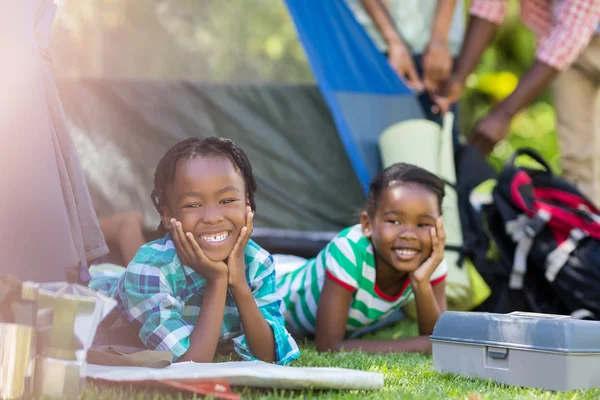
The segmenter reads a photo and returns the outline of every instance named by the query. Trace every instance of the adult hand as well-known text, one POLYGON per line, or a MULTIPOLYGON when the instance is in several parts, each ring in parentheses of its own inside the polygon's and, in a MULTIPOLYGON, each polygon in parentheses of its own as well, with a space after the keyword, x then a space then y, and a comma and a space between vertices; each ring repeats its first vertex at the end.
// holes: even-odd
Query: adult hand
POLYGON ((424 86, 419 77, 415 66, 413 60, 412 56, 406 46, 402 43, 396 43, 394 44, 390 44, 388 48, 388 61, 392 68, 405 83, 412 89, 418 92, 422 92, 424 90, 424 86))
POLYGON ((492 151, 495 145, 506 137, 509 131, 511 118, 505 114, 499 111, 492 111, 484 118, 477 122, 472 135, 469 138, 469 142, 479 149, 487 157, 492 151))
POLYGON ((437 94, 443 82, 445 82, 450 76, 453 62, 451 53, 448 44, 437 40, 432 40, 429 43, 423 55, 423 82, 426 89, 432 94, 437 94))
POLYGON ((246 206, 247 213, 246 220, 246 225, 241 230, 238 238, 227 260, 228 276, 228 282, 231 289, 234 290, 237 288, 248 288, 248 285, 246 277, 246 268, 244 251, 253 230, 253 213, 250 206, 246 206))
POLYGON ((227 265, 223 262, 215 262, 209 259, 203 252, 192 233, 188 232, 184 234, 181 222, 171 219, 171 232, 176 250, 183 264, 191 268, 203 276, 209 282, 215 281, 227 277, 227 265))
POLYGON ((446 235, 443 223, 443 217, 440 216, 436 222, 436 227, 430 229, 430 233, 432 242, 432 254, 414 271, 410 273, 411 284, 414 286, 429 282, 431 276, 443 259, 446 240, 446 235))
POLYGON ((440 85, 438 93, 433 95, 433 99, 440 109, 440 112, 443 114, 449 111, 450 107, 456 102, 460 99, 464 90, 464 82, 460 79, 453 75, 440 85))

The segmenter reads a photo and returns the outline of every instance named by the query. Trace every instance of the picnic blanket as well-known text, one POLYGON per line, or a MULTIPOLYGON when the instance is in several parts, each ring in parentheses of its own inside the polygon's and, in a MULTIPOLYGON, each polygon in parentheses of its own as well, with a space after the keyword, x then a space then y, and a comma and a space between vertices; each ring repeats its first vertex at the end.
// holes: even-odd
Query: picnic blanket
MULTIPOLYGON (((94 339, 94 344, 87 354, 87 364, 86 376, 91 379, 128 384, 142 384, 155 383, 161 385, 202 394, 208 394, 224 399, 232 399, 228 386, 245 386, 275 389, 301 389, 376 390, 382 388, 384 383, 383 373, 337 368, 280 366, 259 361, 237 361, 221 363, 198 363, 190 362, 172 363, 172 353, 145 349, 134 330, 117 312, 101 324, 94 339), (219 384, 223 385, 222 392, 216 389, 219 384), (215 387, 202 387, 203 383, 215 387)), ((92 276, 117 276, 123 273, 124 267, 107 264, 98 264, 89 269, 92 276)), ((283 270, 292 270, 304 264, 305 259, 287 255, 274 255, 283 270)), ((231 343, 223 342, 217 348, 217 353, 232 353, 231 343)))
POLYGON ((339 368, 321 367, 299 367, 283 366, 257 361, 239 361, 220 363, 200 363, 188 362, 174 363, 164 368, 156 368, 125 366, 111 366, 88 364, 86 374, 87 378, 115 382, 156 381, 169 380, 203 382, 223 381, 232 386, 245 386, 261 388, 282 389, 308 389, 369 390, 377 390, 382 388, 384 384, 384 378, 382 373, 339 368))

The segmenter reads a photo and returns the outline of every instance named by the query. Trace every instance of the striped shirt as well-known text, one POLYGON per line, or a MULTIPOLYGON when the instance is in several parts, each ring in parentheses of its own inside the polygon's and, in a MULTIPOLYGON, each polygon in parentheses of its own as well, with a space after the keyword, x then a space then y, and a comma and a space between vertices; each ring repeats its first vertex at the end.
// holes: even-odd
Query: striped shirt
MULTIPOLYGON (((95 277, 89 282, 90 287, 115 298, 118 302, 117 309, 140 330, 139 337, 148 349, 172 352, 174 362, 190 348, 190 336, 195 325, 202 305, 206 284, 205 278, 189 267, 181 263, 169 233, 165 237, 143 245, 125 271, 121 276, 103 276, 95 277)), ((284 319, 280 311, 281 300, 276 292, 275 270, 273 257, 250 239, 245 249, 245 257, 247 281, 261 313, 274 332, 277 364, 286 364, 297 358, 300 354, 296 343, 286 329, 284 319)), ((241 323, 239 313, 232 295, 228 291, 221 330, 220 342, 232 340, 236 352, 245 360, 256 360, 249 348, 241 323)))
MULTIPOLYGON (((277 290, 283 300, 282 312, 290 330, 299 333, 315 334, 317 306, 326 275, 336 283, 353 293, 353 299, 349 311, 345 332, 349 333, 370 325, 385 318, 404 305, 411 299, 413 293, 408 276, 402 289, 396 296, 388 296, 375 285, 376 272, 375 259, 370 241, 365 237, 360 224, 346 228, 340 232, 318 255, 299 268, 277 277, 277 290)), ((443 281, 447 273, 447 264, 442 261, 429 280, 434 285, 443 281)))

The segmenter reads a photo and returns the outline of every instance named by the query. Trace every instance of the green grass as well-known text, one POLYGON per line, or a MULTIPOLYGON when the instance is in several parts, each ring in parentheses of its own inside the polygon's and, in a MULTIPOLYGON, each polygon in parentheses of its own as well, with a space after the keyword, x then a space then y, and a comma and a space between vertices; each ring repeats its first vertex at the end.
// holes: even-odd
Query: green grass
MULTIPOLYGON (((302 355, 293 365, 298 366, 321 367, 338 367, 379 372, 385 375, 385 387, 379 391, 314 391, 310 390, 296 391, 283 390, 268 391, 245 388, 233 388, 243 399, 413 399, 467 399, 471 400, 488 399, 600 399, 600 389, 585 390, 569 392, 554 392, 542 390, 513 387, 479 379, 470 379, 450 374, 438 374, 432 367, 431 357, 422 355, 408 354, 374 355, 356 352, 332 354, 318 354, 311 343, 303 343, 302 348, 302 355)), ((149 390, 124 386, 114 386, 100 385, 90 382, 82 398, 114 400, 135 399, 167 400, 174 399, 191 399, 195 397, 189 394, 169 391, 149 390)), ((409 321, 402 321, 398 325, 366 337, 364 339, 385 338, 415 335, 417 330, 415 324, 409 321)), ((219 361, 228 361, 224 357, 219 361)))

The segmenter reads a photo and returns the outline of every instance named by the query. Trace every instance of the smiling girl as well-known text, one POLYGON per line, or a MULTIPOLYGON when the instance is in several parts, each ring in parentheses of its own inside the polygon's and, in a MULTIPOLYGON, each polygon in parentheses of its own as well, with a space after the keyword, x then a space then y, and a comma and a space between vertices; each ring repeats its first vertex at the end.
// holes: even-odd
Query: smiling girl
POLYGON ((299 356, 298 347, 285 328, 285 322, 279 310, 279 298, 276 293, 275 273, 273 257, 249 238, 252 233, 256 185, 249 160, 244 152, 227 139, 213 137, 202 140, 194 138, 182 141, 169 150, 160 161, 155 173, 152 201, 160 214, 165 234, 163 238, 143 245, 120 278, 102 277, 92 279, 89 286, 115 297, 118 301, 118 309, 137 329, 139 338, 148 349, 173 352, 173 361, 212 362, 218 344, 232 340, 236 352, 245 360, 259 360, 286 364, 299 356))
POLYGON ((283 313, 290 330, 301 336, 315 336, 319 351, 334 351, 360 349, 366 352, 431 352, 429 337, 440 314, 446 310, 445 285, 447 266, 442 260, 446 238, 441 215, 441 206, 444 193, 444 183, 436 176, 421 168, 411 165, 398 163, 381 172, 371 184, 365 211, 361 214, 361 223, 343 230, 317 256, 298 269, 278 277, 278 291, 283 299, 283 313), (395 340, 370 340, 348 339, 352 333, 385 319, 408 302, 414 296, 416 303, 420 336, 395 340))

